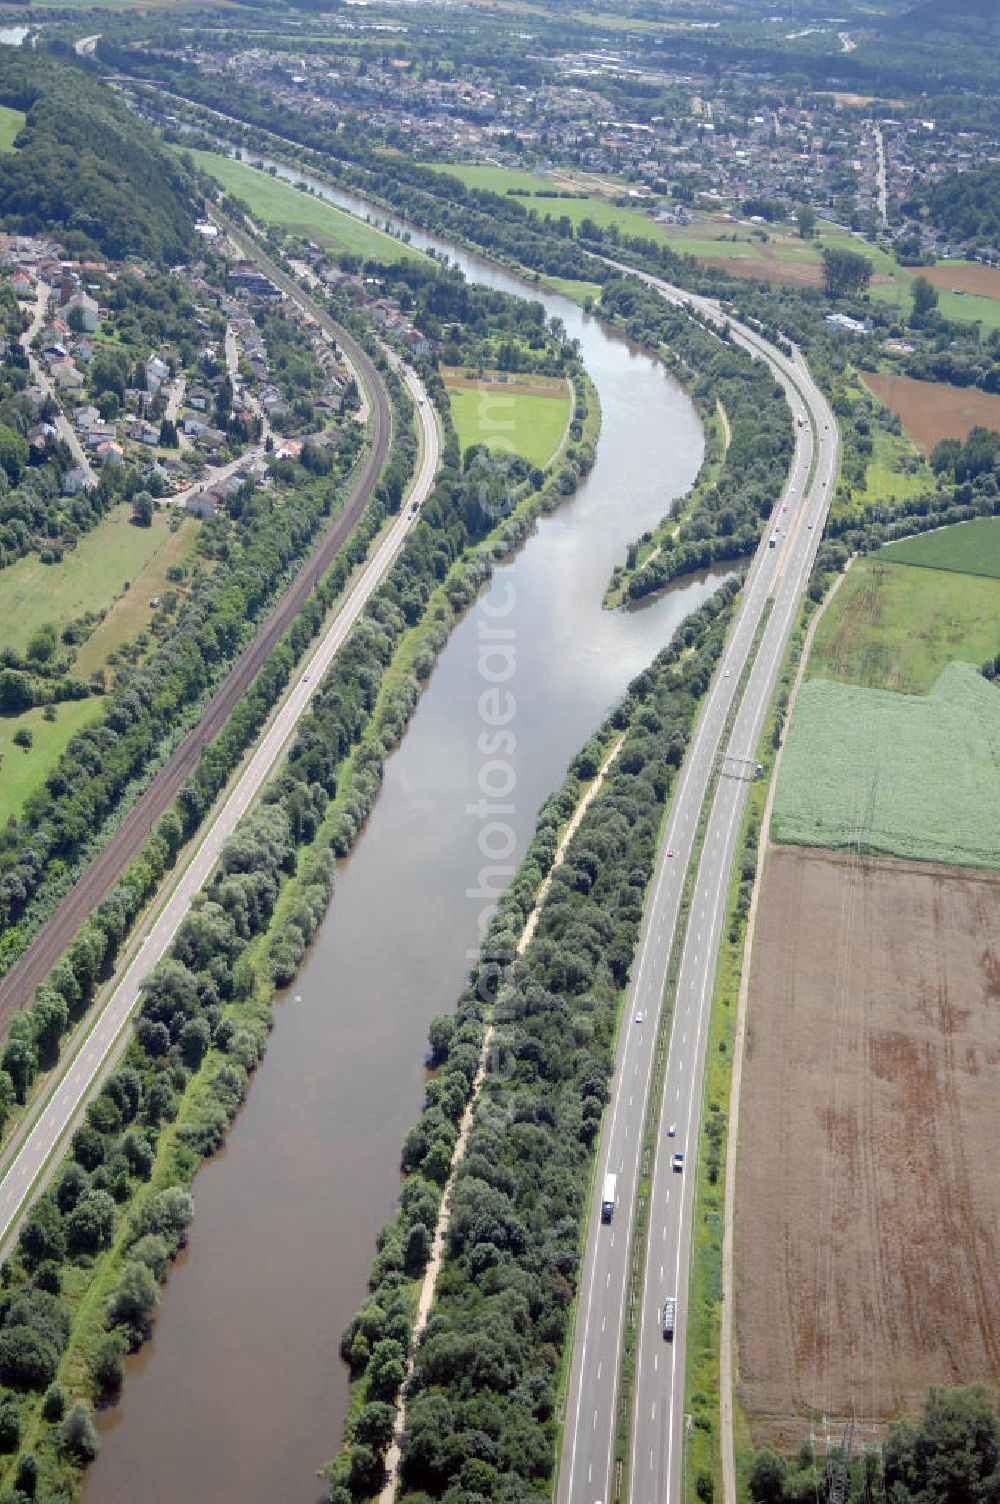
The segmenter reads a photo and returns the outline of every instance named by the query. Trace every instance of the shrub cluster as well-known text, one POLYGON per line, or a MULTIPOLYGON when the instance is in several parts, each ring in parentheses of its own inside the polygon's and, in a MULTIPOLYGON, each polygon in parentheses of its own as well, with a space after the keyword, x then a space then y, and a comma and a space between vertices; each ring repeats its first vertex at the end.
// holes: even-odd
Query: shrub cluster
POLYGON ((468 1493, 520 1503, 543 1496, 552 1461, 554 1393, 579 1261, 580 1233, 594 1148, 608 1091, 616 1007, 630 967, 665 801, 722 642, 736 587, 730 583, 688 620, 576 759, 561 790, 544 805, 532 845, 491 923, 480 957, 454 1015, 439 1015, 430 1024, 432 1079, 422 1115, 403 1143, 402 1168, 407 1176, 396 1221, 381 1232, 369 1279, 370 1299, 343 1333, 341 1353, 365 1388, 366 1403, 347 1427, 344 1452, 329 1471, 335 1504, 365 1497, 378 1487, 392 1421, 384 1411, 396 1398, 408 1350, 414 1279, 425 1264, 436 1205, 480 1058, 487 1020, 494 1022, 494 1040, 467 1147, 452 1186, 449 1238, 436 1300, 415 1356, 403 1450, 404 1497, 457 1497, 468 1493), (551 868, 560 834, 612 735, 627 726, 627 736, 600 796, 588 810, 553 878, 531 945, 515 960, 516 946, 542 880, 551 868))
POLYGON ((782 388, 765 365, 730 342, 722 341, 652 290, 627 280, 606 282, 601 295, 601 311, 624 325, 630 335, 653 350, 666 352, 667 363, 682 372, 696 401, 704 408, 721 400, 732 431, 729 446, 715 483, 699 487, 674 536, 666 538, 658 554, 639 567, 627 582, 627 595, 634 600, 650 594, 681 575, 717 562, 745 558, 755 550, 786 474, 793 450, 792 423, 782 388))

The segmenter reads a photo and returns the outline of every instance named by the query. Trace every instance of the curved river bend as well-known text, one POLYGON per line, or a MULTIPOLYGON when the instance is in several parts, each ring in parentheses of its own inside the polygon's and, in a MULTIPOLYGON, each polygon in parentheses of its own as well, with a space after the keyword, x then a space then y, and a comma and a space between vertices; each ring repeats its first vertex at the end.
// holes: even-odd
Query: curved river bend
MULTIPOLYGON (((605 613, 600 607, 607 577, 631 540, 658 520, 698 473, 703 448, 700 424, 690 399, 656 364, 559 295, 540 296, 576 338, 602 404, 603 424, 594 468, 576 496, 538 528, 453 632, 399 750, 388 760, 382 795, 352 856, 340 864, 335 897, 289 996, 278 1008, 269 1049, 223 1153, 198 1174, 192 1241, 164 1287, 154 1338, 129 1362, 122 1404, 101 1416, 102 1450, 85 1483, 85 1504, 308 1504, 325 1494, 314 1470, 338 1448, 349 1392, 338 1352, 340 1331, 364 1298, 375 1237, 398 1197, 398 1149, 422 1102, 427 1025, 433 1014, 453 1008, 478 934, 484 821, 473 809, 482 797, 479 698, 499 664, 480 662, 482 629, 491 623, 510 629, 515 697, 512 812, 503 817, 515 835, 514 864, 527 846, 539 804, 561 780, 569 760, 683 617, 705 600, 720 576, 692 580, 633 612, 605 613)), ((410 230, 412 243, 448 253, 473 280, 522 296, 539 296, 531 285, 433 238, 410 230)), ((334 201, 366 213, 359 201, 329 190, 334 201)))

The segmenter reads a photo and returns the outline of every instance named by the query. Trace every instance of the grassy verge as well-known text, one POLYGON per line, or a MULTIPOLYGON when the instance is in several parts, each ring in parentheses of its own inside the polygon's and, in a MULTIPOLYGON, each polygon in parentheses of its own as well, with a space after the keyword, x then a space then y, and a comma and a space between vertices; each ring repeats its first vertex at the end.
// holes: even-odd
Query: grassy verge
MULTIPOLYGON (((618 1396, 618 1417, 615 1441, 615 1466, 621 1482, 614 1497, 626 1497, 631 1445, 637 1328, 637 1303, 643 1288, 648 1237, 648 1217, 662 1109, 663 1084, 670 1044, 676 993, 686 940, 687 923, 719 774, 714 771, 708 784, 683 885, 681 900, 668 960, 656 1044, 656 1052, 644 1124, 641 1168, 631 1246, 630 1294, 623 1331, 618 1396)), ((720 739, 720 747, 726 747, 770 612, 769 606, 762 615, 743 669, 720 739)), ((660 832, 661 841, 669 811, 669 805, 660 832)))
POLYGON ((26 117, 23 111, 6 106, 0 106, 0 152, 5 153, 11 152, 15 149, 14 144, 15 138, 25 124, 26 117))
MULTIPOLYGON (((816 607, 806 600, 789 645, 756 756, 765 772, 749 786, 729 891, 724 932, 718 958, 707 1044, 693 1228, 688 1310, 685 1387, 686 1409, 693 1422, 686 1435, 684 1469, 684 1504, 706 1498, 710 1479, 713 1498, 722 1498, 719 1416, 720 1385, 719 1380, 723 1221, 729 1092, 746 933, 762 818, 788 697, 802 649, 806 621, 816 607)), ((736 1413, 738 1468, 745 1470, 753 1456, 744 1417, 736 1413)))
POLYGON ((47 721, 42 707, 35 707, 16 716, 0 719, 0 823, 19 816, 28 797, 38 789, 72 737, 86 726, 100 718, 102 711, 101 699, 87 698, 81 700, 65 701, 55 706, 55 718, 47 721), (20 732, 28 732, 32 743, 26 749, 14 744, 13 737, 20 732))

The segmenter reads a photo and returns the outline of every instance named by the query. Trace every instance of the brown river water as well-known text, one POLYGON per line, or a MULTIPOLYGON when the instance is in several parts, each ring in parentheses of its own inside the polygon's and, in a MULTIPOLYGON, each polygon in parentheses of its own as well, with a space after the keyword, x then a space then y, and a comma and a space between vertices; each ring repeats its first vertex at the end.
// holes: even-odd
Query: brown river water
MULTIPOLYGON (((279 1004, 269 1049, 224 1151, 198 1174, 191 1242, 163 1288, 154 1337, 129 1363, 121 1403, 100 1415, 101 1453, 86 1479, 84 1504, 310 1504, 326 1495, 316 1468, 337 1451, 348 1400, 347 1376, 337 1354, 341 1329, 362 1302, 377 1230, 391 1216, 399 1190, 399 1146, 422 1105, 427 1024, 434 1013, 452 1009, 487 900, 477 895, 484 866, 519 860, 530 838, 539 804, 560 783, 569 760, 683 617, 705 600, 723 573, 689 580, 637 611, 609 613, 600 608, 606 580, 631 540, 659 519, 696 476, 704 448, 700 423, 690 399, 655 364, 561 296, 541 298, 578 340, 604 416, 595 467, 575 497, 544 521, 452 633, 399 750, 388 760, 382 795, 352 856, 341 864, 332 905, 295 983, 279 1004), (501 755, 483 749, 481 695, 499 682, 515 699, 501 755), (507 633, 501 659, 484 656, 484 631, 499 626, 507 633), (477 809, 485 791, 510 808, 491 820, 477 809)), ((447 247, 471 278, 528 297, 538 293, 499 269, 447 247)), ((414 232, 414 243, 441 247, 441 242, 414 232)))

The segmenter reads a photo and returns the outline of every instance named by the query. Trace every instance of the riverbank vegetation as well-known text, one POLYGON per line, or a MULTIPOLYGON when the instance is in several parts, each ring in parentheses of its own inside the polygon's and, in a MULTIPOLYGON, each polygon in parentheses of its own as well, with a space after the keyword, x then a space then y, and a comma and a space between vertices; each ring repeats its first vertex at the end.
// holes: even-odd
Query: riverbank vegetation
POLYGON ((496 1031, 466 1150, 452 1183, 449 1233, 435 1301, 415 1354, 402 1447, 402 1499, 445 1498, 452 1487, 519 1504, 547 1496, 557 1433, 554 1402, 570 1320, 593 1158, 608 1088, 618 1008, 632 959, 664 807, 722 642, 737 587, 731 583, 687 621, 575 760, 563 788, 545 804, 526 860, 501 901, 456 1014, 436 1017, 429 1032, 434 1072, 423 1115, 403 1144, 404 1187, 397 1222, 383 1231, 370 1277, 371 1298, 345 1331, 341 1350, 359 1386, 343 1454, 331 1468, 331 1499, 342 1504, 377 1491, 408 1345, 413 1309, 412 1281, 421 1270, 488 1021, 496 1031), (558 845, 559 832, 600 765, 607 743, 624 730, 624 743, 556 870, 530 943, 517 959, 514 949, 558 845))
POLYGON ((757 547, 784 480, 794 447, 792 422, 782 389, 764 363, 701 326, 654 291, 631 280, 619 279, 603 285, 599 309, 678 373, 706 417, 723 405, 730 439, 722 454, 711 454, 675 526, 668 518, 658 532, 656 549, 640 563, 638 546, 614 581, 618 593, 632 600, 651 594, 679 576, 717 562, 749 557, 757 547))
MULTIPOLYGON (((170 953, 147 980, 134 1034, 118 1069, 91 1105, 52 1186, 37 1202, 3 1277, 25 1326, 43 1294, 58 1300, 37 1319, 56 1320, 56 1334, 19 1376, 18 1431, 24 1451, 8 1472, 35 1467, 47 1488, 70 1486, 91 1445, 77 1446, 78 1431, 88 1437, 86 1410, 77 1413, 70 1436, 46 1387, 54 1381, 81 1404, 116 1393, 124 1353, 142 1340, 154 1313, 156 1288, 182 1241, 191 1206, 186 1188, 202 1159, 219 1148, 264 1048, 274 990, 290 980, 332 893, 333 854, 348 851, 377 795, 385 752, 397 742, 452 625, 500 557, 522 538, 539 511, 554 508, 589 464, 598 419, 579 376, 574 436, 548 478, 514 456, 500 463, 476 450, 463 468, 453 432, 446 439, 442 471, 400 556, 371 600, 299 725, 287 759, 225 849, 218 869, 180 927, 170 953)), ((10 1096, 27 1087, 35 1061, 50 1058, 68 1011, 63 989, 75 980, 64 964, 43 988, 9 1044, 10 1096)), ((107 925, 128 929, 119 894, 100 906, 89 940, 101 944, 107 925)), ((179 804, 199 815, 207 800, 190 785, 179 804)), ((220 747, 213 762, 223 779, 232 763, 220 747)), ((312 612, 331 603, 322 586, 312 612)), ((444 396, 437 377, 428 377, 438 401, 444 396)), ((19 1335, 18 1342, 34 1352, 37 1341, 19 1335)), ((284 648, 284 678, 295 655, 284 648)))

